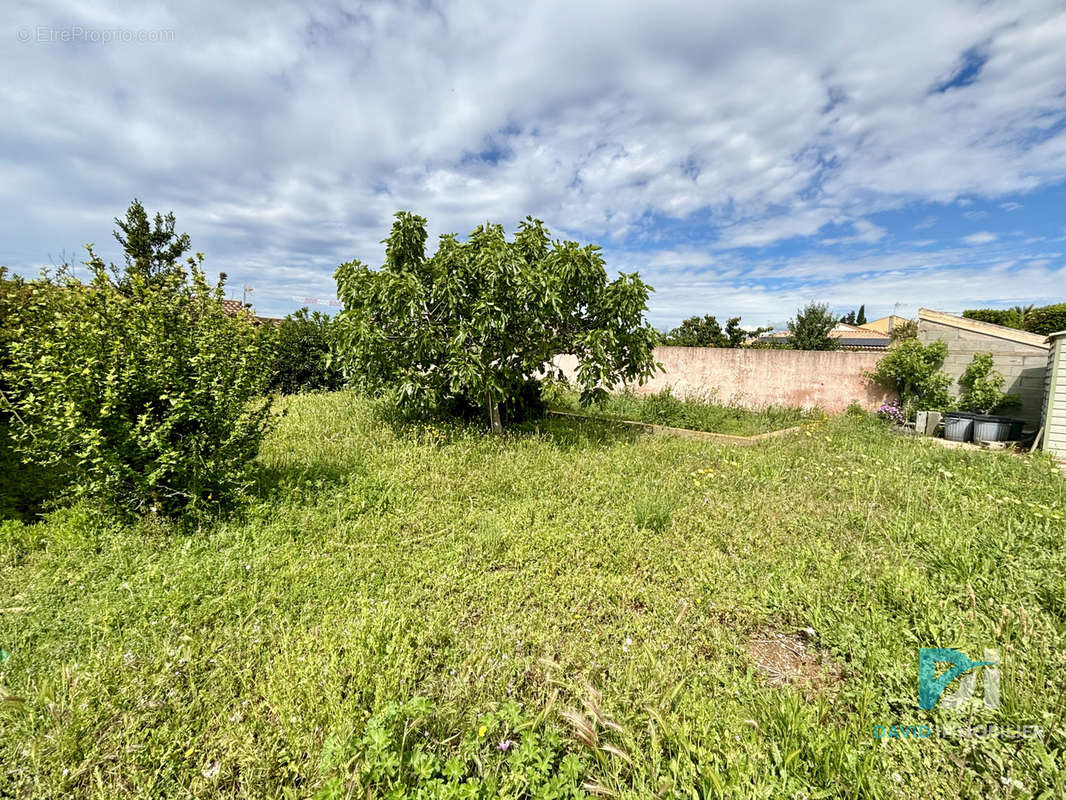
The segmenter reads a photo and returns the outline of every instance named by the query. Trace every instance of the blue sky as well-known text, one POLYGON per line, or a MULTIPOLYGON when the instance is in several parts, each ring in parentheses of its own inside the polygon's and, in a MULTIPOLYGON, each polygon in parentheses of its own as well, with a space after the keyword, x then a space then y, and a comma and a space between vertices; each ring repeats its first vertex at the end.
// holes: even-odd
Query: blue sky
POLYGON ((742 315, 749 324, 781 324, 805 301, 826 301, 841 312, 866 304, 868 314, 1066 301, 1066 12, 1060 2, 743 3, 416 2, 221 4, 26 3, 9 13, 0 56, 7 124, 0 129, 0 262, 28 275, 91 242, 116 261, 110 222, 136 195, 152 210, 173 210, 212 270, 228 272, 233 292, 250 283, 257 312, 282 316, 300 306, 292 297, 334 298, 333 268, 352 257, 377 265, 393 211, 409 208, 429 218, 433 234, 468 231, 487 219, 512 227, 528 213, 544 219, 556 235, 602 244, 611 270, 639 271, 655 288, 648 317, 661 328, 693 314, 742 315))

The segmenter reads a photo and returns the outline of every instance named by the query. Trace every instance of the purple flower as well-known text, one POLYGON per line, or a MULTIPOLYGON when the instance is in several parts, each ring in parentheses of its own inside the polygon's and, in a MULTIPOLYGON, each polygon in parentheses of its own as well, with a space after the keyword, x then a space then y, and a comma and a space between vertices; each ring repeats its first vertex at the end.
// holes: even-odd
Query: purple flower
POLYGON ((877 410, 878 417, 885 419, 901 425, 904 423, 905 419, 903 412, 898 402, 882 404, 877 410))
POLYGON ((497 750, 504 752, 508 751, 515 743, 515 742, 509 739, 503 739, 497 746, 497 750))

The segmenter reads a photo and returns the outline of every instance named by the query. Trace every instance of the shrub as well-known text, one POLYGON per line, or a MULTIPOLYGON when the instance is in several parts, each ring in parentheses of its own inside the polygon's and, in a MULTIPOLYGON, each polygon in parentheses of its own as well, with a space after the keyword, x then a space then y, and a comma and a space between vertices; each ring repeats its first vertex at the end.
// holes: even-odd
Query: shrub
POLYGON ((19 338, 32 336, 39 322, 28 311, 27 303, 34 289, 19 277, 8 279, 6 268, 0 266, 0 518, 15 516, 33 516, 44 510, 47 502, 55 495, 61 477, 56 469, 49 469, 35 462, 23 463, 19 457, 14 439, 14 430, 17 420, 8 401, 13 393, 10 353, 10 344, 19 338))
MULTIPOLYGON (((248 318, 229 318, 222 312, 223 286, 207 284, 200 254, 182 265, 169 256, 164 266, 151 261, 152 269, 109 269, 89 248, 90 284, 80 283, 63 268, 54 279, 47 276, 29 284, 25 312, 38 322, 33 334, 9 341, 11 401, 18 420, 13 433, 22 456, 39 464, 62 466, 73 480, 66 490, 72 496, 89 496, 126 513, 154 512, 169 516, 207 513, 236 499, 249 481, 249 466, 268 424, 270 401, 262 396, 266 375, 264 355, 248 318)), ((173 241, 157 241, 159 253, 173 241)))
POLYGON ((1002 391, 1005 383, 1004 375, 993 369, 993 357, 991 353, 976 354, 958 381, 961 392, 958 405, 963 410, 988 414, 1020 404, 1020 396, 1013 394, 1007 394, 1002 391))
POLYGON ((940 370, 947 353, 947 346, 943 341, 936 341, 924 346, 918 339, 906 339, 890 350, 867 376, 884 386, 898 392, 902 409, 909 420, 917 410, 929 410, 944 411, 951 408, 952 400, 948 391, 952 379, 940 370))
POLYGON ((845 411, 845 414, 850 417, 859 418, 864 418, 868 416, 867 411, 856 401, 850 402, 845 411))
POLYGON ((265 335, 270 351, 270 389, 279 391, 284 395, 318 390, 331 391, 342 387, 343 381, 339 369, 331 363, 330 352, 331 319, 328 315, 318 312, 308 313, 308 309, 304 308, 288 316, 278 325, 267 328, 265 335))

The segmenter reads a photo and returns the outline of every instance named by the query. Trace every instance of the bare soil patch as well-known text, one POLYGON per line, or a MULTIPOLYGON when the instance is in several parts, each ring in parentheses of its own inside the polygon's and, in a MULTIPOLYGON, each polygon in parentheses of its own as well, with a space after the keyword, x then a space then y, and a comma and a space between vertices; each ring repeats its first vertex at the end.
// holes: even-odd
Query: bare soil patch
POLYGON ((804 632, 787 633, 764 628, 751 636, 747 648, 749 656, 771 685, 779 686, 790 685, 800 690, 806 699, 813 700, 820 696, 834 696, 842 681, 840 667, 825 653, 819 650, 813 642, 810 635, 804 632))

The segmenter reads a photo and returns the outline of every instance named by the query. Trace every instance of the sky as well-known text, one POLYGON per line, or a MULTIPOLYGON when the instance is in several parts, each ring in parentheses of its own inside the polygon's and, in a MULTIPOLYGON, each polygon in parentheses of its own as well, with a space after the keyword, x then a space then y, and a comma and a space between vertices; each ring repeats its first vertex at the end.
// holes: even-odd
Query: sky
POLYGON ((660 329, 698 313, 780 326, 807 301, 825 302, 842 314, 865 303, 867 315, 1066 301, 1066 4, 1059 2, 898 0, 891 3, 623 1, 264 3, 259 2, 105 3, 86 1, 13 5, 0 32, 0 93, 7 116, 0 130, 0 262, 25 275, 83 253, 90 241, 106 259, 121 261, 110 230, 134 196, 151 211, 172 211, 211 271, 228 273, 232 297, 249 285, 257 314, 281 316, 305 304, 329 311, 336 265, 354 258, 379 266, 394 211, 410 210, 429 218, 431 238, 498 221, 511 230, 528 214, 544 220, 556 237, 600 244, 610 273, 638 271, 654 288, 648 317, 660 329))

